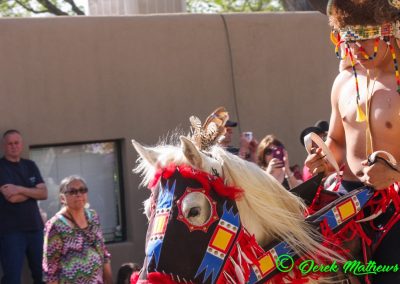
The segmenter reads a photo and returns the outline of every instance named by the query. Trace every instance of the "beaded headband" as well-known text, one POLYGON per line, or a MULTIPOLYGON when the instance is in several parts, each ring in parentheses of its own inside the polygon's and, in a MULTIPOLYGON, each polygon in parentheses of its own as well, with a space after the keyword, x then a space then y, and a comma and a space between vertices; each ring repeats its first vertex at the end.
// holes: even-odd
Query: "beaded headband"
POLYGON ((339 29, 334 29, 334 33, 339 33, 341 38, 346 42, 351 41, 355 41, 373 39, 378 38, 383 39, 384 37, 388 37, 393 36, 400 39, 400 20, 392 23, 386 23, 382 25, 372 26, 369 25, 367 26, 358 25, 354 26, 347 26, 343 28, 339 29))

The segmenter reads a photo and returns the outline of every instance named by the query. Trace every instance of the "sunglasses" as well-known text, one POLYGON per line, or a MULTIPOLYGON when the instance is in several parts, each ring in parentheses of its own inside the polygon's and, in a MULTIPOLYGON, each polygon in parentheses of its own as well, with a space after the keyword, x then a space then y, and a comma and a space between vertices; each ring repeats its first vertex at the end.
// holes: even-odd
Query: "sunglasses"
POLYGON ((271 148, 266 148, 264 151, 264 155, 271 155, 273 151, 271 148))
POLYGON ((73 188, 69 189, 70 190, 65 191, 65 195, 66 194, 74 196, 78 195, 78 193, 82 195, 88 192, 88 188, 84 187, 77 189, 73 188))

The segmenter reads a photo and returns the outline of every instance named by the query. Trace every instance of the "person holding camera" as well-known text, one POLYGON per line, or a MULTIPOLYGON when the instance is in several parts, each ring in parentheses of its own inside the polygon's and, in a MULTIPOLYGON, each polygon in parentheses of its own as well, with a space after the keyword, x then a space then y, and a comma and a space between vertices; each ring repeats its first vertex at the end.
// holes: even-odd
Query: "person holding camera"
POLYGON ((254 138, 253 133, 254 132, 242 132, 240 136, 240 147, 238 155, 243 159, 244 159, 251 162, 255 162, 256 160, 256 152, 258 145, 258 141, 254 138))
POLYGON ((237 127, 237 122, 229 120, 225 123, 225 129, 226 131, 224 135, 224 139, 220 142, 220 146, 224 148, 225 150, 246 160, 251 162, 255 161, 255 153, 258 143, 254 138, 252 132, 243 132, 240 136, 240 148, 231 145, 233 132, 233 128, 237 127))
POLYGON ((298 180, 295 176, 293 172, 291 171, 287 152, 284 147, 283 143, 277 139, 274 135, 271 134, 264 137, 259 144, 257 148, 256 154, 257 158, 257 164, 269 174, 271 175, 287 189, 293 188, 302 183, 302 180, 298 180))

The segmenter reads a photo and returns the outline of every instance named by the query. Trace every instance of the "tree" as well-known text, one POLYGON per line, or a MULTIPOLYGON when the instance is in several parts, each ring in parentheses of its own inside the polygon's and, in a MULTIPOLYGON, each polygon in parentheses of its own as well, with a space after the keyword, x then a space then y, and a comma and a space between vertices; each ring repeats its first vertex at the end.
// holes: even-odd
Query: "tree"
POLYGON ((75 0, 0 0, 0 14, 3 16, 30 16, 34 14, 50 14, 59 16, 78 15, 85 15, 83 9, 75 3, 75 0))

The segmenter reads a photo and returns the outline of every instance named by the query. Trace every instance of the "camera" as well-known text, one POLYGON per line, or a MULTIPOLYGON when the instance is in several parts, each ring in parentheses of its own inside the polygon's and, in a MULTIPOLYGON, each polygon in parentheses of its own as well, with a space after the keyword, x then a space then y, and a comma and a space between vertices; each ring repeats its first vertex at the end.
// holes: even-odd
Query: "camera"
POLYGON ((283 162, 284 160, 284 147, 282 146, 276 146, 273 150, 272 154, 273 158, 275 158, 283 162))

